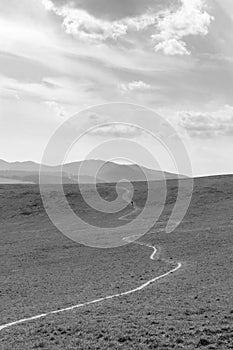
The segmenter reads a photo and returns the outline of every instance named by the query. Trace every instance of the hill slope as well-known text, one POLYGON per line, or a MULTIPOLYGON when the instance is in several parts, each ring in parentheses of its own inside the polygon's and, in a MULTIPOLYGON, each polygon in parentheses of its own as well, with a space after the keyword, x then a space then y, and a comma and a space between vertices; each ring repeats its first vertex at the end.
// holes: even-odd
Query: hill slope
MULTIPOLYGON (((86 161, 73 162, 64 164, 61 170, 61 165, 53 166, 43 165, 42 170, 44 177, 44 182, 49 183, 57 183, 59 178, 60 170, 63 174, 63 183, 78 183, 76 182, 85 183, 104 182, 113 183, 121 180, 138 181, 155 181, 165 179, 177 179, 177 177, 183 178, 184 176, 152 169, 145 168, 135 164, 129 165, 119 164, 112 162, 107 162, 100 160, 84 160, 86 161)), ((0 177, 11 179, 15 179, 17 184, 18 181, 29 181, 35 183, 39 183, 39 176, 40 164, 31 161, 19 162, 14 162, 10 163, 0 159, 0 177)))

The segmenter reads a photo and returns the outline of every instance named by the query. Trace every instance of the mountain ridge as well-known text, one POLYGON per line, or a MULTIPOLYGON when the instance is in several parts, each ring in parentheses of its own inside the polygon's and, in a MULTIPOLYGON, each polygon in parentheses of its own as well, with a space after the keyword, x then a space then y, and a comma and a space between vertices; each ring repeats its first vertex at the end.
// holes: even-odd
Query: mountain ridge
POLYGON ((152 169, 136 164, 123 164, 107 161, 108 162, 98 159, 93 159, 66 163, 62 165, 46 165, 37 163, 32 161, 10 162, 0 159, 0 177, 5 178, 18 180, 35 183, 39 183, 39 173, 40 169, 43 176, 43 182, 54 183, 58 183, 60 174, 62 171, 63 183, 89 183, 102 182, 113 183, 122 180, 135 181, 157 181, 167 179, 167 180, 180 178, 184 179, 186 176, 159 170, 152 169), (81 176, 77 176, 80 172, 81 176))

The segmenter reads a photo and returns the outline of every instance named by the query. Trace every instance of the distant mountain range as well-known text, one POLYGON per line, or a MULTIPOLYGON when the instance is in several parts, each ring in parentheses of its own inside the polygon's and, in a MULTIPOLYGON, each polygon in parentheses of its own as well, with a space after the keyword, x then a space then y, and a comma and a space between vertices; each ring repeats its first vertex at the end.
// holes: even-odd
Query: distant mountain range
MULTIPOLYGON (((185 178, 185 176, 172 173, 149 169, 135 164, 129 165, 119 164, 112 162, 107 162, 100 160, 84 160, 86 161, 73 162, 64 164, 62 168, 63 182, 64 184, 77 183, 88 183, 101 182, 114 183, 124 179, 131 181, 145 181, 145 174, 149 181, 158 181, 164 178, 169 179, 185 178), (81 168, 82 175, 78 177, 78 173, 81 168)), ((40 164, 31 161, 17 162, 8 162, 0 159, 0 183, 23 183, 39 183, 39 174, 40 164)), ((58 181, 61 169, 61 165, 53 166, 43 165, 43 182, 50 184, 56 184, 58 181)))

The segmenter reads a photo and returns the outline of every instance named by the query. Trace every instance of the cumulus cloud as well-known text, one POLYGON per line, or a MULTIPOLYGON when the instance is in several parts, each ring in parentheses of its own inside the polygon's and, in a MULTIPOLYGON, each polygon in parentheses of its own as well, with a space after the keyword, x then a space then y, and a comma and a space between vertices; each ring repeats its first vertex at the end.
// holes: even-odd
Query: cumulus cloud
POLYGON ((118 85, 118 86, 122 93, 124 93, 134 91, 139 91, 150 90, 152 86, 142 81, 133 81, 126 84, 123 83, 118 85))
POLYGON ((91 13, 84 7, 75 6, 73 2, 69 2, 50 0, 41 0, 46 9, 55 13, 62 18, 62 23, 66 33, 73 35, 81 40, 99 43, 109 40, 117 40, 125 37, 132 32, 146 31, 146 38, 151 38, 156 52, 161 51, 167 55, 187 55, 191 53, 186 46, 184 38, 190 35, 207 35, 209 27, 214 18, 205 10, 205 0, 177 0, 172 2, 168 0, 163 3, 163 8, 160 1, 155 5, 148 8, 143 8, 144 12, 136 16, 127 16, 114 20, 103 18, 100 15, 96 16, 91 13), (173 5, 181 2, 181 6, 178 7, 173 5))
POLYGON ((111 21, 98 18, 90 14, 85 10, 71 7, 65 5, 58 7, 50 0, 41 0, 46 9, 55 13, 59 16, 63 18, 63 26, 67 34, 71 34, 77 37, 82 40, 87 40, 97 42, 101 42, 105 41, 109 39, 115 40, 126 35, 130 31, 139 31, 147 28, 155 24, 157 20, 153 14, 147 13, 134 17, 129 17, 118 20, 111 21))
POLYGON ((180 41, 176 39, 169 39, 156 44, 155 49, 156 52, 161 51, 166 55, 188 55, 191 53, 187 50, 186 46, 186 44, 184 41, 180 41))
POLYGON ((133 125, 132 125, 113 123, 114 124, 104 125, 100 126, 94 129, 89 135, 95 136, 108 137, 133 138, 141 135, 142 133, 141 129, 133 125))
POLYGON ((181 0, 182 4, 180 8, 176 11, 166 10, 163 15, 159 20, 157 25, 157 29, 160 33, 152 35, 152 40, 155 44, 155 51, 161 51, 167 55, 189 55, 190 53, 185 43, 184 38, 190 35, 200 35, 204 36, 208 34, 208 30, 210 25, 214 18, 205 10, 205 4, 204 0, 181 0))
POLYGON ((180 119, 179 124, 183 129, 185 129, 189 136, 193 137, 206 138, 211 138, 217 136, 233 136, 233 106, 226 105, 223 109, 210 113, 202 113, 189 111, 179 112, 180 119))
POLYGON ((70 7, 64 6, 60 7, 56 7, 52 1, 48 0, 42 0, 44 5, 47 10, 52 11, 63 18, 63 26, 65 30, 69 34, 73 34, 84 40, 87 39, 95 41, 103 41, 109 38, 115 39, 121 36, 126 34, 126 28, 123 24, 119 23, 111 23, 107 21, 100 20, 89 14, 85 10, 75 9, 70 7))

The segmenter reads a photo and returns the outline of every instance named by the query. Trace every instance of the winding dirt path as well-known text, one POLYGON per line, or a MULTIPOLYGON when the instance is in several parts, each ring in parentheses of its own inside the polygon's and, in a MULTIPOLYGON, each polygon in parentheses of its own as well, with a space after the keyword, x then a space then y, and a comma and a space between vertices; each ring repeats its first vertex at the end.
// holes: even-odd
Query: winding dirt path
MULTIPOLYGON (((39 319, 44 318, 48 316, 57 314, 74 310, 83 307, 93 304, 99 303, 108 300, 127 295, 140 291, 156 281, 165 277, 175 272, 182 267, 182 263, 178 262, 176 267, 173 268, 167 272, 163 274, 153 278, 139 286, 133 289, 124 292, 111 295, 107 296, 87 302, 74 305, 69 307, 40 314, 30 317, 21 319, 10 323, 4 324, 0 326, 0 331, 7 328, 39 319)), ((145 243, 137 241, 136 242, 132 242, 132 238, 136 236, 134 235, 124 238, 128 243, 133 243, 141 245, 153 249, 153 251, 149 258, 154 261, 157 252, 157 248, 155 246, 145 243)), ((129 214, 124 215, 119 219, 127 220, 127 217, 130 216, 133 212, 139 210, 136 206, 133 211, 129 214)), ((172 263, 165 260, 165 262, 172 263)))

